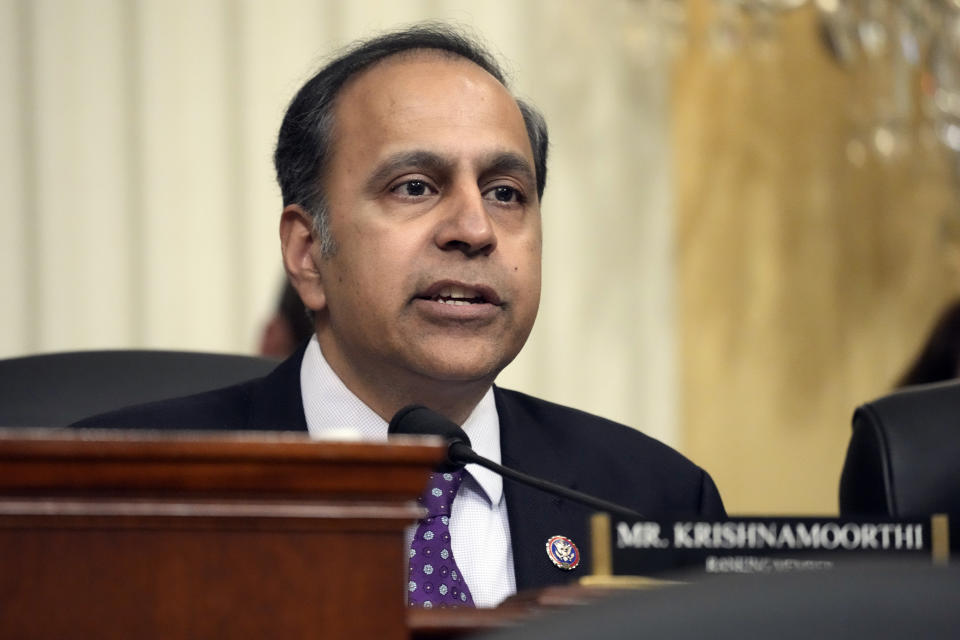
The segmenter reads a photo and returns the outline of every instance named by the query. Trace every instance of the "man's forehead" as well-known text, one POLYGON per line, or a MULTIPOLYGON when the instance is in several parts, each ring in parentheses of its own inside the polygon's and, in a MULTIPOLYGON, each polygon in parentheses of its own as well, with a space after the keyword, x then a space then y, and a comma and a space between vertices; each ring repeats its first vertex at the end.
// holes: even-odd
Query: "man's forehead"
POLYGON ((385 59, 356 76, 341 92, 335 110, 333 129, 334 144, 375 145, 385 151, 414 150, 428 139, 456 145, 465 141, 464 134, 449 135, 450 128, 470 131, 469 137, 475 144, 492 135, 498 145, 522 145, 523 156, 530 153, 526 127, 517 101, 501 82, 476 63, 449 52, 433 50, 412 50, 385 59))
POLYGON ((342 106, 343 102, 350 102, 352 97, 359 97, 364 101, 380 98, 387 92, 396 94, 410 90, 414 93, 428 91, 436 76, 442 74, 447 78, 455 78, 469 85, 483 85, 502 93, 503 97, 507 97, 520 112, 515 98, 501 81, 477 63, 450 51, 439 49, 411 49, 387 56, 352 76, 341 89, 337 98, 338 106, 342 106), (412 75, 423 70, 426 74, 417 86, 399 85, 389 80, 397 75, 412 75))

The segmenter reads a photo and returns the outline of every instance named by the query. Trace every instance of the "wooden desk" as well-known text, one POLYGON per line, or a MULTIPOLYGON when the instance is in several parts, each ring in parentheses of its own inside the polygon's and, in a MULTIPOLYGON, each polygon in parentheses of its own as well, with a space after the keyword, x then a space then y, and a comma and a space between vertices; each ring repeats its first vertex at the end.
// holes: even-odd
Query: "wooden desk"
POLYGON ((0 432, 0 637, 71 638, 406 638, 404 528, 421 515, 414 501, 425 485, 428 471, 444 456, 439 442, 419 439, 388 444, 319 443, 298 435, 248 434, 235 436, 191 434, 28 432, 4 430, 0 432))

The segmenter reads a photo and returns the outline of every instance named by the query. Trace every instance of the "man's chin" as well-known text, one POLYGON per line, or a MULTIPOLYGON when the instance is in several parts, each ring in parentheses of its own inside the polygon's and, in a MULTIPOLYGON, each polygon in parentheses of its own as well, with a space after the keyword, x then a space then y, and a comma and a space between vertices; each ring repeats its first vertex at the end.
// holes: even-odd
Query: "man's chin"
POLYGON ((445 363, 439 366, 431 366, 423 371, 424 376, 437 383, 468 384, 491 385, 503 367, 493 367, 451 363, 445 363))
POLYGON ((423 376, 438 383, 491 385, 501 370, 513 359, 490 357, 481 358, 475 357, 467 357, 462 353, 447 354, 432 356, 417 367, 423 376))

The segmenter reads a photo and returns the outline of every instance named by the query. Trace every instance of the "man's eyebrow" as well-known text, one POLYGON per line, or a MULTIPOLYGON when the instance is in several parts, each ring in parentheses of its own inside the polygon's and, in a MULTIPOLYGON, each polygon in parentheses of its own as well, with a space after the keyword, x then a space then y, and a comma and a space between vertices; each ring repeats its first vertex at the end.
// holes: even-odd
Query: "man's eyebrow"
POLYGON ((380 162, 376 169, 366 182, 367 190, 379 190, 383 182, 391 178, 398 171, 414 169, 421 169, 432 172, 437 172, 449 170, 453 163, 448 159, 433 152, 421 150, 402 151, 388 156, 380 162))
POLYGON ((481 163, 483 167, 482 174, 486 175, 502 173, 518 175, 526 181, 535 184, 536 181, 535 172, 532 166, 526 158, 520 154, 513 152, 496 152, 485 158, 483 162, 481 163))

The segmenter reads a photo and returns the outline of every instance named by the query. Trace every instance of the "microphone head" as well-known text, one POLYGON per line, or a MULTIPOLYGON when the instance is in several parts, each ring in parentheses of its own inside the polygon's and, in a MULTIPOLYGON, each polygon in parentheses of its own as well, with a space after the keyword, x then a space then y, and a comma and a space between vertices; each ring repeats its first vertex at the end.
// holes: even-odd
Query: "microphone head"
POLYGON ((470 439, 462 428, 450 420, 430 409, 421 405, 408 405, 398 410, 391 420, 388 427, 388 435, 430 435, 439 436, 444 439, 448 447, 447 459, 437 467, 439 471, 447 472, 457 470, 463 467, 465 463, 456 461, 451 455, 450 449, 455 445, 460 444, 470 447, 470 439))

